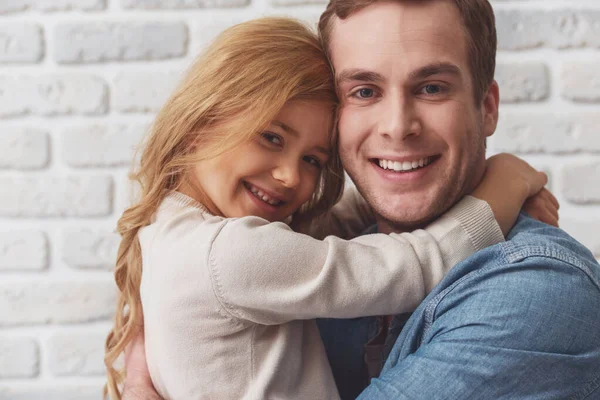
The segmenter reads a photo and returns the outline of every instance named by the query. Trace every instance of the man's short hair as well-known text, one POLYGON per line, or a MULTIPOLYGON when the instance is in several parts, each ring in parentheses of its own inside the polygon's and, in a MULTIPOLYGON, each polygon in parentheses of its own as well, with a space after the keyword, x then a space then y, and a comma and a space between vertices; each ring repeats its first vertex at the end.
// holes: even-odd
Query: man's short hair
MULTIPOLYGON (((497 41, 494 12, 488 0, 448 0, 453 2, 458 9, 462 19, 463 25, 466 29, 466 33, 468 44, 468 51, 469 65, 474 87, 474 96, 477 103, 481 102, 494 78, 497 41)), ((352 14, 374 3, 388 0, 330 0, 325 11, 320 18, 318 26, 319 34, 326 52, 330 54, 329 47, 334 15, 343 20, 352 14)), ((418 1, 433 1, 431 0, 392 0, 401 2, 418 1)))

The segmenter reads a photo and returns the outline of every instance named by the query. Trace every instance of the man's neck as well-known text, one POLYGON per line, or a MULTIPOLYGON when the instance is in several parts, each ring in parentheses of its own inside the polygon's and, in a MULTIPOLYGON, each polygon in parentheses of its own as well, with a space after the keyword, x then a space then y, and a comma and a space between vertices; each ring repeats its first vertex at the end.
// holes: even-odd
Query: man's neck
POLYGON ((376 215, 377 228, 377 232, 386 234, 395 233, 400 233, 411 232, 415 230, 424 228, 429 223, 409 224, 404 224, 394 223, 386 219, 376 215))

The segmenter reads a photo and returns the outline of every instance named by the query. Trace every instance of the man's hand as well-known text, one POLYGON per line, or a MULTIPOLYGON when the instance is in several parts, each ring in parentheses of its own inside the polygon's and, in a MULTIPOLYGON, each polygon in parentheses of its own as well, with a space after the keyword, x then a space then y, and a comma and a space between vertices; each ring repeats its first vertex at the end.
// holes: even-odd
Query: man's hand
POLYGON ((145 349, 144 331, 142 327, 136 336, 129 345, 125 348, 125 361, 126 375, 123 392, 122 400, 162 400, 154 388, 151 379, 146 360, 145 349))

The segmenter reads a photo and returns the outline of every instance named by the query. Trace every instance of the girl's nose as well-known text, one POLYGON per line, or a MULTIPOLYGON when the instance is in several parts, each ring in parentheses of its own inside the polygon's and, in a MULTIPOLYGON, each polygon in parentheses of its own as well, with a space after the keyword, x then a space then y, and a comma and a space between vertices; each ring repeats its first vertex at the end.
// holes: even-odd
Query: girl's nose
POLYGON ((273 169, 273 178, 282 183, 285 187, 294 189, 299 185, 300 181, 300 175, 297 163, 293 162, 289 162, 280 165, 273 169))

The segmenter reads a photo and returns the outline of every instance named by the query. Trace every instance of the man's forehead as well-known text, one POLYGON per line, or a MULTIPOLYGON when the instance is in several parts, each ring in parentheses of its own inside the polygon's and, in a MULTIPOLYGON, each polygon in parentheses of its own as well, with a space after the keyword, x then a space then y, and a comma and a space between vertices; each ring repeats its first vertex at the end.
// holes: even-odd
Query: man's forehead
POLYGON ((457 37, 465 38, 465 31, 458 11, 452 3, 443 1, 425 2, 421 5, 417 2, 377 2, 353 13, 344 20, 333 16, 330 40, 330 50, 334 51, 341 46, 345 47, 360 44, 367 46, 382 47, 387 45, 421 41, 425 40, 432 41, 440 45, 456 44, 457 37))
POLYGON ((457 10, 451 8, 456 15, 449 15, 441 12, 448 9, 444 2, 434 10, 423 7, 409 7, 405 10, 402 3, 376 3, 354 13, 344 20, 334 18, 330 39, 330 52, 335 69, 357 67, 360 63, 364 68, 375 67, 377 63, 388 64, 390 59, 394 63, 415 64, 454 60, 458 63, 466 59, 466 37, 457 10), (458 23, 452 23, 454 17, 458 19, 458 23))

